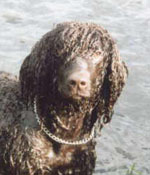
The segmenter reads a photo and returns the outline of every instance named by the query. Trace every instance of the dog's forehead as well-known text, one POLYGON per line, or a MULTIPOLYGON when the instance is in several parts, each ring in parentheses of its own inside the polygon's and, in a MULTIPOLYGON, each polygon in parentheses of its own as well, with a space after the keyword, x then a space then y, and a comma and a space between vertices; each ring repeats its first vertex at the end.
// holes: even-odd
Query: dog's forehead
POLYGON ((76 58, 69 59, 69 62, 68 59, 65 61, 64 65, 62 65, 63 68, 67 70, 76 69, 84 69, 84 70, 88 69, 88 64, 87 60, 86 60, 81 57, 74 57, 76 58))
POLYGON ((86 60, 81 57, 77 57, 74 61, 73 59, 73 64, 83 69, 87 69, 88 68, 88 64, 86 60))
POLYGON ((104 55, 101 51, 101 53, 95 53, 91 55, 86 56, 86 55, 77 56, 72 58, 70 57, 66 58, 65 62, 61 65, 60 66, 60 73, 63 74, 61 73, 65 74, 70 72, 75 71, 83 70, 90 71, 90 73, 94 73, 97 68, 98 65, 102 62, 103 62, 104 55))
POLYGON ((72 71, 70 74, 69 79, 79 79, 77 78, 84 80, 88 80, 90 77, 90 73, 88 71, 84 70, 81 70, 77 71, 72 71))

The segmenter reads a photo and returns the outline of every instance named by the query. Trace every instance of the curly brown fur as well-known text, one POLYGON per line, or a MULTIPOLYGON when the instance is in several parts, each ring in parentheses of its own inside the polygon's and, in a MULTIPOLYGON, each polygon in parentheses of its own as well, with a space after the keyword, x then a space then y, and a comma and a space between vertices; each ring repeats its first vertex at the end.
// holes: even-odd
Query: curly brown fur
MULTIPOLYGON (((48 128, 50 132, 63 139, 68 140, 77 140, 85 138, 89 135, 94 124, 97 120, 101 120, 103 114, 104 123, 110 122, 114 105, 120 94, 125 83, 127 75, 127 69, 125 65, 121 60, 116 45, 111 37, 106 30, 99 26, 94 24, 70 22, 60 24, 54 29, 46 34, 35 46, 29 56, 25 60, 20 71, 20 82, 4 73, 0 74, 2 84, 0 87, 1 93, 0 98, 0 102, 3 107, 1 110, 0 123, 1 127, 0 132, 0 140, 2 144, 0 151, 0 174, 5 175, 24 175, 61 175, 91 175, 95 166, 95 143, 93 140, 86 144, 75 146, 71 146, 57 143, 49 138, 41 129, 41 126, 38 126, 33 109, 33 102, 36 96, 37 102, 37 110, 43 124, 48 128), (76 99, 74 95, 76 88, 75 86, 68 89, 68 80, 74 78, 74 73, 77 74, 80 69, 84 69, 84 73, 75 77, 75 81, 79 83, 82 77, 87 84, 87 88, 81 87, 82 97, 76 99), (66 128, 58 122, 57 117, 62 121, 66 128), (89 78, 85 77, 89 74, 89 78), (6 98, 4 94, 8 94, 6 98)), ((103 125, 99 125, 100 130, 103 125)))

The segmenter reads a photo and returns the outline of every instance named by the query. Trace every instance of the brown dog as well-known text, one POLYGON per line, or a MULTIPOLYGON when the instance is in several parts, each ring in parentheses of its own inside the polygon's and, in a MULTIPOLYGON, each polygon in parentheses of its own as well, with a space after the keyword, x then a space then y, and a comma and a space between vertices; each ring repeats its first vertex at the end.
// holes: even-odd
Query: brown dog
POLYGON ((0 144, 0 175, 90 175, 93 173, 96 158, 95 153, 95 143, 94 138, 97 128, 101 129, 105 123, 110 122, 114 105, 122 90, 127 76, 127 69, 125 65, 121 60, 116 45, 111 37, 106 30, 99 26, 94 24, 72 22, 68 22, 57 25, 57 27, 48 33, 36 44, 31 53, 25 60, 20 71, 20 81, 5 73, 0 72, 0 144))

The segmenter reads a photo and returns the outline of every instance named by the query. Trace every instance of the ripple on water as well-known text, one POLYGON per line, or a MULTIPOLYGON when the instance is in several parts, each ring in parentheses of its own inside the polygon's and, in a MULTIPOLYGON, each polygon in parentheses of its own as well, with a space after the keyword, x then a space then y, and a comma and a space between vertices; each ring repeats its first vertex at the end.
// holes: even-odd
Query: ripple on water
POLYGON ((149 57, 150 29, 150 0, 91 0, 78 0, 74 1, 64 0, 38 0, 40 1, 32 0, 12 0, 1 0, 0 21, 1 25, 0 30, 0 70, 4 70, 13 73, 18 74, 23 59, 29 54, 32 47, 36 41, 40 39, 43 34, 52 29, 55 24, 59 22, 72 20, 83 21, 91 21, 102 25, 107 28, 117 42, 122 58, 126 61, 129 68, 129 77, 124 91, 115 108, 115 112, 110 126, 103 129, 102 136, 98 138, 97 149, 98 157, 95 175, 103 174, 108 175, 124 175, 128 167, 135 163, 137 164, 137 169, 142 171, 142 175, 150 175, 150 145, 149 147, 150 139, 150 116, 149 118, 150 110, 150 61, 149 57))

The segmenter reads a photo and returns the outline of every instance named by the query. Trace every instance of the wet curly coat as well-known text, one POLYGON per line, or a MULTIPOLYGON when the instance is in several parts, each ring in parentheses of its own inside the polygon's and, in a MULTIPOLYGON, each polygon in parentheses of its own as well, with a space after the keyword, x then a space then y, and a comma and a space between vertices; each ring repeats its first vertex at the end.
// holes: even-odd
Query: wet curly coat
MULTIPOLYGON (((119 54, 115 43, 106 30, 95 24, 72 22, 68 22, 57 25, 56 28, 44 35, 40 41, 36 43, 29 56, 26 57, 21 67, 19 80, 11 75, 6 73, 0 72, 0 141, 1 145, 0 150, 0 175, 62 175, 91 175, 94 170, 96 157, 95 150, 95 141, 93 140, 86 144, 75 146, 57 143, 47 136, 42 130, 35 119, 35 115, 33 111, 33 103, 36 96, 37 100, 38 113, 42 122, 49 130, 52 133, 63 139, 76 140, 82 139, 89 134, 95 122, 101 120, 102 115, 104 124, 110 122, 114 105, 120 94, 125 83, 127 75, 127 69, 119 54), (92 95, 89 99, 85 99, 74 104, 69 100, 63 98, 58 90, 58 84, 57 80, 59 75, 60 67, 69 63, 78 57, 82 57, 86 61, 92 63, 95 69, 95 84, 92 95), (69 118, 69 126, 73 126, 74 122, 76 127, 68 131, 60 126, 56 119, 56 115, 59 115, 60 119, 67 123, 69 118)), ((102 124, 96 125, 102 130, 102 124)))

